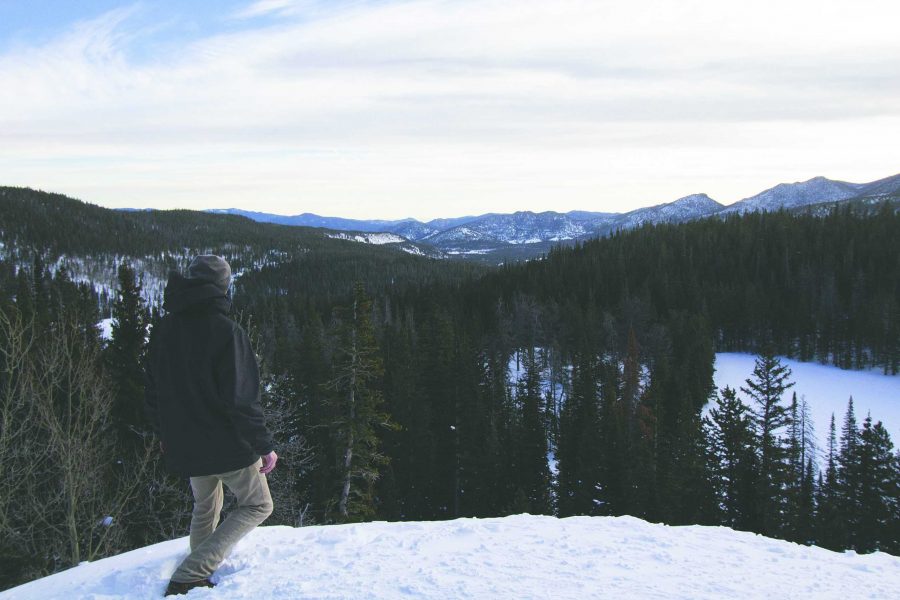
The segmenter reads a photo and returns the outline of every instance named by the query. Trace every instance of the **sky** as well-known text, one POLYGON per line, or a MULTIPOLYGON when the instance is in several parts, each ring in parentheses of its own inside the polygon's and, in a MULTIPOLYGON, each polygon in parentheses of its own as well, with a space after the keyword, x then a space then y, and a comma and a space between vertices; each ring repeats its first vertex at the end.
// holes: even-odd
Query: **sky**
POLYGON ((283 214, 313 213, 354 218, 431 218, 523 210, 622 212, 702 192, 727 205, 780 183, 823 177, 864 183, 900 172, 900 37, 896 32, 900 6, 896 1, 566 0, 173 0, 126 2, 99 0, 0 0, 0 184, 45 189, 113 208, 239 208, 283 214))

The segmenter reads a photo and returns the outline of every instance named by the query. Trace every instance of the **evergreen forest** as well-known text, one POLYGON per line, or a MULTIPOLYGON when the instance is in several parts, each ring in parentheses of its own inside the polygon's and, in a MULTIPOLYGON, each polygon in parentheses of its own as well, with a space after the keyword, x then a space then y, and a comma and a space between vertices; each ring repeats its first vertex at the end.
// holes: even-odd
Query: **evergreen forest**
POLYGON ((815 428, 828 433, 816 444, 804 399, 793 395, 791 373, 779 356, 895 375, 900 371, 900 219, 895 202, 867 210, 837 204, 825 215, 781 212, 734 215, 675 225, 651 225, 552 250, 539 259, 491 268, 410 255, 398 250, 324 238, 314 230, 256 223, 239 217, 179 211, 121 212, 26 190, 7 188, 0 198, 0 522, 0 588, 140 546, 187 534, 191 503, 188 483, 166 473, 141 409, 147 336, 162 308, 145 293, 151 259, 164 268, 181 268, 191 252, 224 254, 236 270, 233 316, 252 334, 264 379, 263 401, 281 460, 269 479, 276 507, 267 523, 297 526, 373 520, 431 520, 529 513, 555 515, 632 515, 658 523, 720 525, 835 550, 900 552, 900 456, 877 414, 859 418, 849 397, 846 412, 815 428), (720 350, 756 353, 756 369, 739 389, 713 387, 714 354, 720 350), (72 278, 60 256, 115 263, 115 289, 107 295, 87 277, 72 278), (108 314, 114 318, 108 340, 97 325, 108 314))

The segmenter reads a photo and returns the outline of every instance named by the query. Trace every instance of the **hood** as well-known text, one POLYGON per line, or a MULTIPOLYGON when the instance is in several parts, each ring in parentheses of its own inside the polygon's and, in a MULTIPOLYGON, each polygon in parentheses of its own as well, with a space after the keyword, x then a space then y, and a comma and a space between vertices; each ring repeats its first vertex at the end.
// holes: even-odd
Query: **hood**
POLYGON ((231 307, 231 302, 220 288, 212 282, 204 279, 185 277, 176 271, 171 271, 164 293, 164 307, 166 311, 172 313, 185 311, 194 308, 211 308, 227 314, 231 307))

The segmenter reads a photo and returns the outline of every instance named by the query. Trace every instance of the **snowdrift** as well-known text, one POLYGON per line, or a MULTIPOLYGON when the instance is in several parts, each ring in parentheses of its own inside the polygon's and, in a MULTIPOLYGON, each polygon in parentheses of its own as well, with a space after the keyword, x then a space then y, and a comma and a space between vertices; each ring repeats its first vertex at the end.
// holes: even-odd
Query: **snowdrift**
MULTIPOLYGON (((464 519, 440 522, 376 523, 302 528, 262 527, 243 540, 213 578, 216 589, 195 589, 185 598, 352 600, 409 598, 446 600, 458 598, 477 599, 693 598, 895 598, 900 585, 900 558, 885 554, 836 553, 718 527, 669 527, 629 517, 575 517, 563 519, 541 516, 522 515, 495 519, 464 519)), ((187 537, 90 563, 0 593, 0 599, 159 598, 176 564, 187 553, 187 537)))

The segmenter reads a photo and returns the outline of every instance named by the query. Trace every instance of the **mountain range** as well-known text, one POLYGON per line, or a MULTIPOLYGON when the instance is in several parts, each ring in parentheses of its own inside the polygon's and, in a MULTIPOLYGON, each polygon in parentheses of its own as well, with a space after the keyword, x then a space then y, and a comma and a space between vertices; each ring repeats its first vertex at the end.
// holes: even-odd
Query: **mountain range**
MULTIPOLYGON (((786 210, 802 210, 813 205, 860 199, 874 200, 900 195, 900 173, 883 179, 867 183, 853 183, 818 177, 803 182, 783 183, 727 206, 721 204, 703 193, 690 195, 670 202, 622 213, 572 211, 564 213, 520 211, 509 214, 490 213, 476 216, 437 219, 425 222, 410 218, 398 220, 359 220, 322 216, 310 213, 288 216, 235 209, 212 209, 208 212, 240 215, 261 222, 324 228, 341 231, 394 234, 412 242, 429 245, 446 254, 496 258, 525 257, 539 255, 555 244, 570 243, 648 224, 677 223, 710 217, 763 211, 786 210)), ((355 236, 358 241, 367 242, 370 236, 355 236)))

